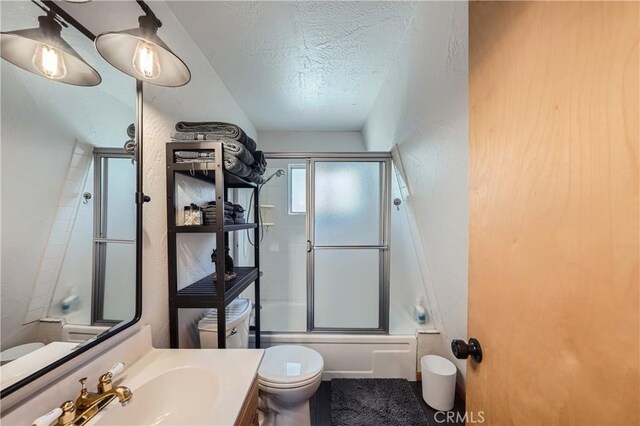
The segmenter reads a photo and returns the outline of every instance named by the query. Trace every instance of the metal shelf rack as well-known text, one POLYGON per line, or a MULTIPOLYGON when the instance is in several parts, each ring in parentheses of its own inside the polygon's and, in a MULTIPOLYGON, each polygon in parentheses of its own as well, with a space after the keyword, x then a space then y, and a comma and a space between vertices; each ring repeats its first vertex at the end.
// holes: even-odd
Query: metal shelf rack
MULTIPOLYGON (((224 247, 229 244, 228 232, 254 229, 254 241, 258 241, 259 235, 258 223, 259 211, 258 186, 226 171, 223 164, 223 144, 218 141, 203 141, 190 143, 178 142, 166 144, 167 188, 167 219, 168 243, 170 344, 172 348, 179 348, 179 339, 178 308, 217 308, 218 334, 218 348, 226 348, 226 306, 236 298, 250 285, 254 282, 255 298, 254 329, 256 349, 260 347, 260 296, 259 245, 254 248, 254 266, 235 267, 236 277, 230 281, 214 280, 213 274, 207 276, 178 290, 177 273, 177 233, 208 233, 215 234, 217 247, 224 247), (217 205, 222 206, 228 195, 228 190, 234 188, 245 188, 253 191, 253 223, 241 224, 217 225, 224 223, 224 208, 216 209, 216 225, 187 226, 179 226, 174 222, 178 209, 175 186, 175 174, 184 174, 212 184, 217 205), (212 160, 205 163, 175 163, 175 151, 205 151, 214 153, 212 160)), ((218 256, 215 267, 219 277, 225 275, 225 256, 218 256)))

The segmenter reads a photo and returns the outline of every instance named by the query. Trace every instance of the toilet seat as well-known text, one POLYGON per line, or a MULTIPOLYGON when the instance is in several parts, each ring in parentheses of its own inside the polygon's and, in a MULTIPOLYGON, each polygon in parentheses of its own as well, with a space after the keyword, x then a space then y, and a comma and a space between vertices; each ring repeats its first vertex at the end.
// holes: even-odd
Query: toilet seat
POLYGON ((306 386, 315 382, 316 381, 321 380, 322 371, 315 376, 311 378, 304 381, 299 382, 285 383, 286 384, 278 383, 273 383, 265 381, 258 377, 258 384, 263 387, 271 389, 293 389, 306 386))
POLYGON ((44 343, 38 342, 30 343, 18 345, 7 349, 0 352, 0 363, 6 363, 15 360, 24 356, 32 352, 45 346, 44 343))
POLYGON ((258 371, 258 376, 259 382, 268 387, 284 389, 289 388, 301 387, 306 383, 310 383, 317 379, 322 373, 324 365, 322 357, 319 353, 303 346, 293 345, 280 345, 266 349, 262 362, 258 371))

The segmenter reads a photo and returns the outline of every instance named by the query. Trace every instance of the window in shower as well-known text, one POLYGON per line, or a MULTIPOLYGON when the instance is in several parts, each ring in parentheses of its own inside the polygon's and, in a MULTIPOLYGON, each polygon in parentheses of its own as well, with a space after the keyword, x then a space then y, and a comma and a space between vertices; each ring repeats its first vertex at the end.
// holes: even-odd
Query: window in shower
POLYGON ((288 175, 288 211, 289 215, 293 215, 306 214, 306 164, 289 164, 288 167, 289 172, 288 175))
POLYGON ((135 278, 136 244, 136 221, 135 205, 136 169, 131 156, 120 149, 101 148, 94 150, 94 230, 93 246, 94 254, 92 304, 92 324, 114 324, 133 317, 135 310, 135 278))

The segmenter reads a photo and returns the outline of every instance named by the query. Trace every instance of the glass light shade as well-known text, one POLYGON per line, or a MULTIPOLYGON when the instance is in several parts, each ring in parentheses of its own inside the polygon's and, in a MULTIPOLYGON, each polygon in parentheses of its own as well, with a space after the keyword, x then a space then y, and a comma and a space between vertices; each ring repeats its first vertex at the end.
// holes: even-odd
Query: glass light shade
POLYGON ((2 58, 25 70, 40 76, 71 85, 84 86, 95 86, 101 83, 101 78, 97 71, 84 61, 81 57, 61 36, 61 26, 49 16, 39 16, 40 27, 36 28, 0 33, 0 49, 2 58))
POLYGON ((187 84, 191 78, 191 74, 185 63, 176 55, 170 49, 157 35, 157 28, 147 16, 139 17, 140 27, 119 32, 111 32, 100 34, 95 41, 95 46, 102 57, 113 66, 126 74, 143 81, 160 86, 171 87, 178 87, 187 84))

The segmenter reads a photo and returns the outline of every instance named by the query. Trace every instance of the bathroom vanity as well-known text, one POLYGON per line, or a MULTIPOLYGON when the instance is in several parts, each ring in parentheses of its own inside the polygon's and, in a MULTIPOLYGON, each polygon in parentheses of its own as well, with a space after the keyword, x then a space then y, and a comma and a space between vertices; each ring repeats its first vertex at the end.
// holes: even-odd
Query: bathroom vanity
POLYGON ((34 398, 25 398, 22 403, 3 411, 2 425, 31 424, 35 418, 48 412, 69 400, 75 400, 80 393, 81 386, 78 381, 86 377, 87 389, 94 391, 97 378, 117 362, 124 362, 126 366, 122 372, 113 378, 114 386, 126 386, 134 394, 127 406, 121 406, 116 398, 86 424, 91 425, 125 425, 156 424, 187 425, 200 424, 251 425, 257 422, 258 391, 256 376, 264 351, 260 349, 224 350, 188 349, 154 349, 151 344, 151 328, 146 326, 134 332, 131 332, 113 347, 81 367, 54 381, 34 398))

